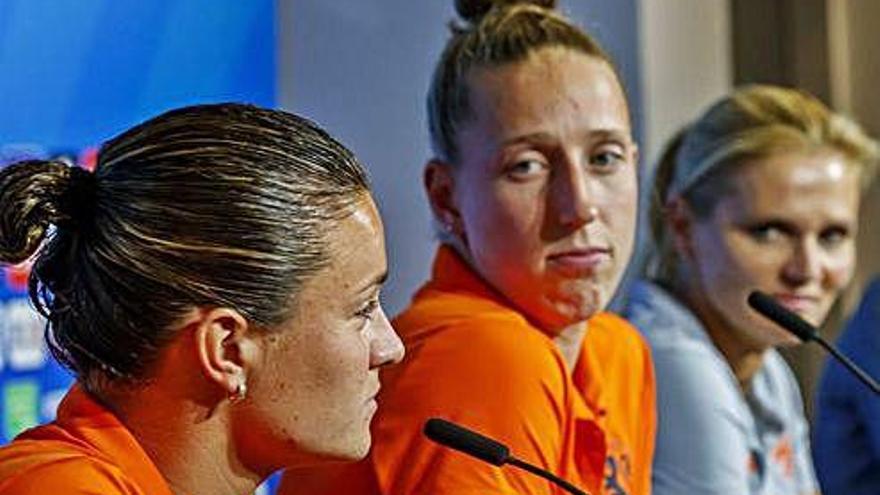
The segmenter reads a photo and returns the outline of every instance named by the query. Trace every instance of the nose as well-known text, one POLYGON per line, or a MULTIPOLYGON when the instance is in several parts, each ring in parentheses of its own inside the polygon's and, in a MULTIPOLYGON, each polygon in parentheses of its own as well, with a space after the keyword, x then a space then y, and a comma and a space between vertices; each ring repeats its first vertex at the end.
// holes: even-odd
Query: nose
POLYGON ((559 172, 553 180, 552 199, 558 219, 561 225, 572 230, 576 229, 595 220, 599 216, 599 211, 595 201, 595 194, 592 193, 590 177, 578 160, 567 159, 563 166, 558 168, 559 172))
POLYGON ((818 244, 815 240, 808 238, 804 238, 796 243, 789 259, 783 269, 783 278, 789 285, 796 286, 801 286, 806 284, 811 281, 819 278, 821 274, 822 254, 818 244))
POLYGON ((370 367, 375 368, 384 366, 395 363, 399 363, 403 358, 405 354, 404 345, 389 321, 383 309, 380 309, 375 325, 372 338, 370 344, 370 367))

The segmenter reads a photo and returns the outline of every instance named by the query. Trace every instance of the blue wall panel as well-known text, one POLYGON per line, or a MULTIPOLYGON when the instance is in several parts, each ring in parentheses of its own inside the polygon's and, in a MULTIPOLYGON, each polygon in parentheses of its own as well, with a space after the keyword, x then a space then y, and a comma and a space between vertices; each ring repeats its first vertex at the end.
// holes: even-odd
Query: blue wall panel
MULTIPOLYGON (((161 0, 139 1, 101 0, 1 0, 0 5, 0 164, 24 156, 77 155, 137 122, 173 107, 200 102, 236 100, 271 106, 275 104, 275 5, 273 0, 161 0)), ((0 270, 0 445, 24 428, 53 419, 56 404, 72 378, 45 353, 42 322, 28 304, 23 283, 27 267, 7 267, 0 270)))

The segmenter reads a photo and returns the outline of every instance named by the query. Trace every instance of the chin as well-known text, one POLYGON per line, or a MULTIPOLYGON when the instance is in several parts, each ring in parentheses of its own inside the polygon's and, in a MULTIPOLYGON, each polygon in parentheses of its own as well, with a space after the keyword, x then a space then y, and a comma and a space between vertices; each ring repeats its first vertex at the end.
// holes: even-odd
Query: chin
POLYGON ((798 315, 806 321, 818 329, 827 319, 829 315, 831 308, 829 307, 820 310, 814 311, 804 314, 798 315))
POLYGON ((369 437, 365 441, 348 452, 344 459, 348 461, 357 461, 362 459, 366 457, 369 452, 371 445, 371 441, 369 437))
POLYGON ((555 297, 556 301, 552 304, 560 315, 564 315, 564 317, 572 322, 582 321, 590 318, 604 309, 608 302, 607 291, 593 283, 586 284, 573 284, 570 286, 561 288, 559 292, 561 296, 555 297))
POLYGON ((360 460, 366 457, 369 452, 370 443, 369 441, 364 444, 352 445, 342 445, 337 448, 329 449, 321 453, 320 457, 327 461, 340 462, 351 462, 360 460))
POLYGON ((795 337, 791 337, 780 342, 774 345, 773 347, 787 349, 797 347, 803 343, 795 337))
POLYGON ((372 442, 371 434, 369 428, 369 423, 366 423, 362 431, 359 431, 349 437, 350 440, 347 445, 347 448, 343 454, 344 459, 355 461, 362 459, 368 455, 372 442))
POLYGON ((796 336, 784 329, 773 324, 764 323, 764 324, 756 327, 762 329, 764 344, 767 349, 772 348, 791 348, 803 344, 796 336))

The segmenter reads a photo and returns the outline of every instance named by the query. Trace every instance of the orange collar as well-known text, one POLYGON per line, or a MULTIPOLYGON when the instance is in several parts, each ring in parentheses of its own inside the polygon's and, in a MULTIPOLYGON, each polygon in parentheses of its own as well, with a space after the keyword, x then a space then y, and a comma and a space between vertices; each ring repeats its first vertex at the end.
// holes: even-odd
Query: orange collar
MULTIPOLYGON (((518 314, 522 315, 507 299, 483 280, 455 249, 442 243, 438 248, 432 267, 432 280, 420 290, 416 298, 425 291, 437 290, 445 292, 463 293, 490 301, 518 314)), ((598 371, 585 364, 590 358, 586 347, 590 337, 588 330, 576 367, 572 374, 572 378, 581 385, 577 387, 580 393, 576 394, 574 404, 576 417, 603 422, 605 408, 604 395, 597 383, 590 383, 597 378, 588 376, 598 371), (583 385, 582 381, 591 385, 583 385)), ((547 338, 549 348, 558 353, 558 349, 550 337, 533 325, 528 324, 547 338)))
POLYGON ((173 495, 164 478, 135 438, 113 413, 90 396, 79 384, 75 384, 68 392, 59 406, 55 423, 73 436, 88 444, 108 462, 117 466, 145 493, 160 495, 173 495))
POLYGON ((432 267, 432 278, 426 289, 440 290, 445 292, 466 293, 495 302, 504 306, 510 307, 509 301, 485 282, 454 248, 447 245, 441 244, 438 248, 432 267))

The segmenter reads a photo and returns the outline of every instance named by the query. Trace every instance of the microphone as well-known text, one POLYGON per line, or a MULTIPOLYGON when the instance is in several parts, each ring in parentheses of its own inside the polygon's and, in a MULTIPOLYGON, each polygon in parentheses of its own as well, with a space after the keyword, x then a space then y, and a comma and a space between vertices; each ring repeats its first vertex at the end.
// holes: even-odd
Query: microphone
POLYGON ((512 456, 507 446, 497 441, 456 424, 439 418, 431 418, 426 421, 423 432, 429 439, 442 445, 462 452, 499 467, 508 464, 515 466, 548 480, 574 495, 588 495, 588 494, 566 481, 545 470, 512 456))
POLYGON ((880 395, 880 385, 870 376, 850 359, 842 353, 833 345, 820 336, 816 328, 798 315, 790 311, 775 301, 773 297, 759 291, 753 291, 748 297, 747 302, 754 310, 795 335, 803 342, 817 342, 850 372, 876 394, 880 395))

